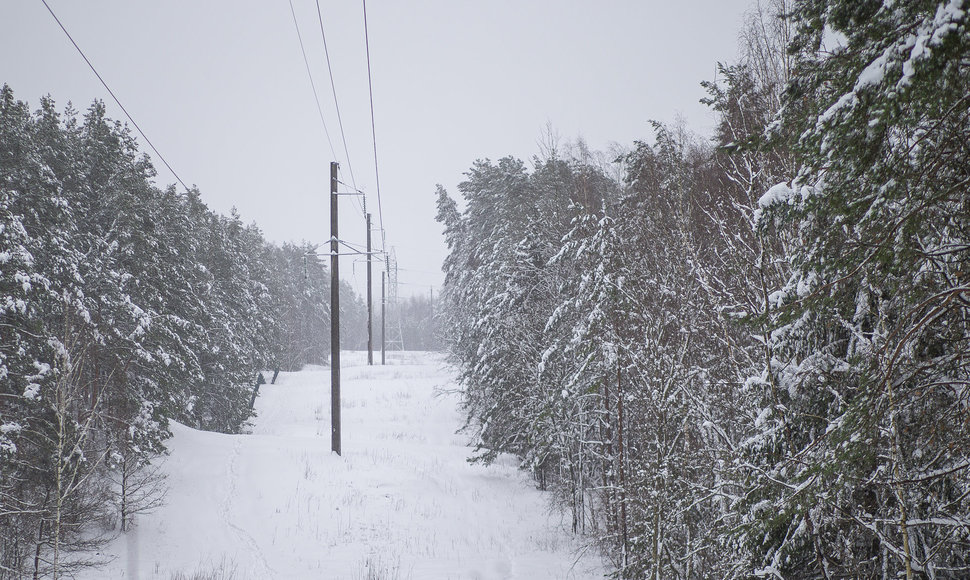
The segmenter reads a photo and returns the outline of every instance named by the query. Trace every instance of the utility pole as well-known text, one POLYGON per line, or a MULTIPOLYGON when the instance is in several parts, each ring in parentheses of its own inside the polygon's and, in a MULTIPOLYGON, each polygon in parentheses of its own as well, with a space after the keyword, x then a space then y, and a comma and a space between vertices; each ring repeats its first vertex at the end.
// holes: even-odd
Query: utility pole
POLYGON ((331 259, 331 414, 332 436, 332 450, 341 456, 340 397, 340 343, 339 320, 339 270, 338 219, 337 170, 339 165, 335 162, 331 162, 331 181, 330 207, 331 235, 330 243, 331 259))
POLYGON ((371 228, 371 214, 367 212, 366 217, 366 235, 367 269, 366 283, 367 291, 367 330, 368 352, 368 365, 373 365, 373 344, 372 321, 372 259, 371 228))
POLYGON ((382 270, 381 295, 381 365, 385 365, 385 357, 386 343, 385 339, 386 321, 386 272, 382 270))

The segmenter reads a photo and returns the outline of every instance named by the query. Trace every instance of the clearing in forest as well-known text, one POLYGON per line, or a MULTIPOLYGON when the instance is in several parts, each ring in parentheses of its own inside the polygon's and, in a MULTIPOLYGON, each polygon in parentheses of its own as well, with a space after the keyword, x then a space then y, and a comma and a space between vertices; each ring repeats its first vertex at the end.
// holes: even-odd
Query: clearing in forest
POLYGON ((114 560, 105 569, 88 571, 86 578, 188 579, 200 573, 225 580, 290 579, 528 579, 603 578, 598 557, 568 532, 560 513, 549 508, 549 495, 538 490, 511 458, 502 458, 490 467, 468 464, 468 437, 455 433, 461 424, 451 371, 438 355, 426 353, 389 353, 388 366, 367 366, 362 353, 345 353, 342 371, 343 457, 330 452, 329 369, 315 366, 296 373, 281 373, 276 385, 262 385, 251 434, 227 435, 197 431, 174 423, 164 468, 169 487, 164 508, 138 518, 136 528, 110 545, 114 560))

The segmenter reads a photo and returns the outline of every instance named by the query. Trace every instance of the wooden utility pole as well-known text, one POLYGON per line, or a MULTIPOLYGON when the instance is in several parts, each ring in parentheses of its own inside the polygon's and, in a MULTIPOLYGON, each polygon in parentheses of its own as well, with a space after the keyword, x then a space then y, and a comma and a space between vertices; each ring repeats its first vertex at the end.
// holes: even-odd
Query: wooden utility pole
POLYGON ((367 212, 366 217, 366 235, 367 269, 366 283, 367 291, 367 330, 368 352, 368 365, 373 365, 373 344, 372 321, 372 258, 371 227, 371 214, 367 212))
POLYGON ((386 343, 385 339, 386 323, 385 321, 386 317, 386 272, 382 270, 381 295, 381 365, 385 365, 385 359, 386 343))
POLYGON ((332 436, 332 451, 341 454, 340 399, 340 343, 339 320, 339 270, 338 219, 337 170, 339 165, 335 162, 331 162, 331 188, 330 201, 331 235, 330 243, 331 259, 331 414, 332 436))

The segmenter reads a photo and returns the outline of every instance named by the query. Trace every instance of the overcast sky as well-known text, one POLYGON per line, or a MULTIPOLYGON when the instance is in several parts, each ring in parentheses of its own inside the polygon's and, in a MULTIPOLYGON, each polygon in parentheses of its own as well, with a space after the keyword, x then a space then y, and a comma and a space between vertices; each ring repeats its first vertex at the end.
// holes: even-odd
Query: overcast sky
MULTIPOLYGON (((582 136, 593 150, 652 138, 648 120, 672 121, 681 115, 696 131, 708 133, 714 119, 698 100, 705 95, 699 83, 714 76, 716 62, 734 61, 741 16, 753 0, 606 0, 581 2, 570 0, 372 0, 367 4, 383 221, 388 245, 396 249, 403 295, 437 289, 445 248, 434 216, 435 184, 440 182, 453 194, 473 160, 511 155, 527 160, 537 153, 537 140, 548 123, 566 140, 582 136)), ((313 97, 288 1, 284 0, 172 0, 150 2, 125 0, 47 0, 52 8, 130 113, 184 181, 198 186, 209 207, 226 214, 234 205, 247 223, 255 220, 269 240, 323 242, 329 237, 328 182, 331 153, 313 97)), ((354 178, 379 226, 361 0, 319 0, 350 157, 344 155, 314 0, 292 0, 343 182, 354 178)), ((61 109, 71 100, 82 111, 96 98, 104 100, 113 119, 125 118, 39 0, 0 1, 0 78, 36 110, 40 95, 51 94, 61 109)), ((365 230, 356 201, 342 197, 341 237, 362 244, 365 230)), ((365 269, 347 258, 340 272, 360 289, 365 269)), ((176 179, 156 160, 160 186, 176 179)))

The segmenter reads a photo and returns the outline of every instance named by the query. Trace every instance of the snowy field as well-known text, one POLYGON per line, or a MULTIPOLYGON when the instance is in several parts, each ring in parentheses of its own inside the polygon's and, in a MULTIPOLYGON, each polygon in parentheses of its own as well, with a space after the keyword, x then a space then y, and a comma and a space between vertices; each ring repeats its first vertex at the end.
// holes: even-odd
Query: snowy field
POLYGON ((454 388, 450 371, 436 354, 389 353, 388 365, 367 367, 364 353, 345 353, 342 372, 343 457, 330 453, 329 368, 313 367, 298 373, 281 373, 276 385, 262 385, 251 435, 229 435, 201 432, 176 424, 164 468, 169 489, 164 507, 151 514, 140 516, 135 530, 117 539, 110 547, 114 560, 104 569, 87 573, 84 578, 116 578, 167 579, 214 572, 219 579, 532 579, 602 578, 603 571, 593 550, 585 551, 567 530, 559 513, 550 511, 548 494, 537 491, 531 480, 517 469, 513 460, 504 458, 488 468, 467 464, 466 436, 454 434, 461 423, 456 397, 443 392, 454 388))

